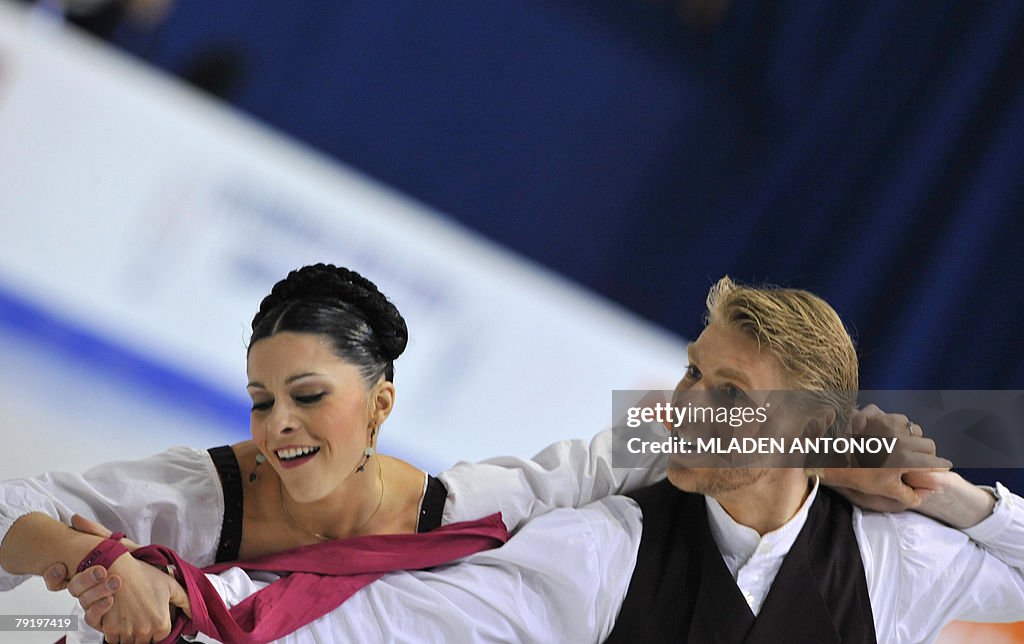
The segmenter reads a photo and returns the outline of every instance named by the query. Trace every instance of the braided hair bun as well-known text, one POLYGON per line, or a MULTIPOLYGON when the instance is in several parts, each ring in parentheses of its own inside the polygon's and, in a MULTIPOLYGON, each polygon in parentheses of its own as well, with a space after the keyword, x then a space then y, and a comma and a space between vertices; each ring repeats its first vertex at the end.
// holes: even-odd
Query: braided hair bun
POLYGON ((368 363, 387 363, 385 371, 390 373, 393 368, 390 363, 403 353, 409 340, 406 322, 397 309, 370 281, 355 271, 328 264, 319 263, 291 271, 286 278, 278 282, 261 302, 259 310, 253 318, 251 343, 282 331, 309 332, 327 335, 333 339, 340 354, 360 366, 368 378, 379 370, 368 363))

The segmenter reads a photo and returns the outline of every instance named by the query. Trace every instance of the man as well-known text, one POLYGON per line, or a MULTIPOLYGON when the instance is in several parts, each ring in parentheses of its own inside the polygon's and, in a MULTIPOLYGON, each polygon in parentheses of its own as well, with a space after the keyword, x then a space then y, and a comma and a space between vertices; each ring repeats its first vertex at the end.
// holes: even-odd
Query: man
MULTIPOLYGON (((669 460, 668 481, 637 491, 632 498, 611 497, 577 510, 559 509, 529 521, 505 546, 435 571, 393 573, 363 589, 336 610, 293 634, 294 641, 395 640, 602 641, 772 642, 919 642, 933 640, 944 623, 957 618, 991 621, 1024 620, 1024 501, 1000 487, 993 493, 973 487, 952 473, 915 473, 906 476, 927 494, 918 509, 965 531, 961 532, 915 513, 889 515, 855 510, 803 468, 694 468, 682 457, 669 460)), ((826 303, 805 291, 742 288, 724 278, 708 296, 708 326, 691 348, 691 362, 678 393, 727 392, 729 396, 754 396, 759 391, 796 389, 820 399, 786 418, 796 433, 819 433, 848 422, 857 385, 856 356, 838 317, 826 303)), ((532 464, 518 468, 457 467, 444 478, 450 491, 487 483, 491 474, 502 489, 522 487, 524 505, 574 505, 608 491, 610 442, 602 436, 587 451, 576 444, 556 445, 532 464)), ((223 597, 232 605, 266 585, 235 569, 214 578, 223 597)), ((104 593, 77 577, 71 584, 96 621, 107 610, 95 603, 104 593)), ((858 421, 899 426, 907 421, 871 410, 858 421)), ((531 506, 517 515, 535 514, 531 506)))
MULTIPOLYGON (((933 640, 944 623, 957 618, 991 621, 1024 620, 1024 530, 1020 521, 1020 500, 1000 487, 994 496, 950 473, 907 475, 922 486, 942 489, 919 509, 966 531, 977 543, 970 542, 965 535, 915 514, 885 515, 854 510, 842 497, 825 488, 805 468, 693 468, 684 454, 669 459, 668 481, 634 493, 644 517, 642 538, 630 586, 609 641, 786 642, 917 642, 933 640)), ((858 389, 857 361, 853 345, 837 314, 822 299, 801 290, 744 288, 724 277, 708 294, 706 328, 689 350, 690 365, 677 390, 680 399, 724 390, 753 404, 768 391, 797 390, 817 399, 814 404, 774 411, 788 415, 789 436, 822 436, 846 424, 858 389)))

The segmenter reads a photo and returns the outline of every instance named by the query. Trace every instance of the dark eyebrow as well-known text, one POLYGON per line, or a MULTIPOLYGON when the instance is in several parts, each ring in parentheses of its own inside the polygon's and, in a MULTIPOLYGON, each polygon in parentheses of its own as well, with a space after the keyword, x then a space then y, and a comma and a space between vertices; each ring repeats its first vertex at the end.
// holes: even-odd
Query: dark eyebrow
MULTIPOLYGON (((307 372, 303 373, 297 374, 288 377, 285 381, 285 384, 289 384, 295 381, 306 377, 324 375, 316 372, 307 372)), ((257 381, 250 381, 247 386, 247 388, 257 387, 258 388, 267 388, 263 384, 257 381)))

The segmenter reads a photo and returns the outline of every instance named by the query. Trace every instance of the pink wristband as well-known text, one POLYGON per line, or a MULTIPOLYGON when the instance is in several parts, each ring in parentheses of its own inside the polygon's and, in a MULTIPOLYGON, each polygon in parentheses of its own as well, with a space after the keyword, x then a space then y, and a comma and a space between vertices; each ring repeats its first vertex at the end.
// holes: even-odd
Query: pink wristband
POLYGON ((86 556, 80 563, 75 574, 82 572, 93 565, 100 565, 108 569, 118 557, 128 552, 127 548, 119 541, 126 536, 123 532, 117 532, 101 542, 91 551, 86 556))

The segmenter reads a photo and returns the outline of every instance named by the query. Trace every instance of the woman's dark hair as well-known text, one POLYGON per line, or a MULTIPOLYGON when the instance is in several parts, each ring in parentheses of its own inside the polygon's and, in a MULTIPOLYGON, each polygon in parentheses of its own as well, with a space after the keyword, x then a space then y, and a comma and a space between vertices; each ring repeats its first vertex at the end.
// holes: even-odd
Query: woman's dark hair
POLYGON ((326 264, 316 264, 295 270, 273 286, 270 294, 265 297, 252 321, 252 332, 249 347, 257 341, 280 332, 311 333, 330 337, 337 356, 358 367, 368 385, 375 384, 382 374, 391 382, 394 376, 393 362, 404 350, 408 340, 407 325, 396 307, 369 281, 353 270, 326 264))

